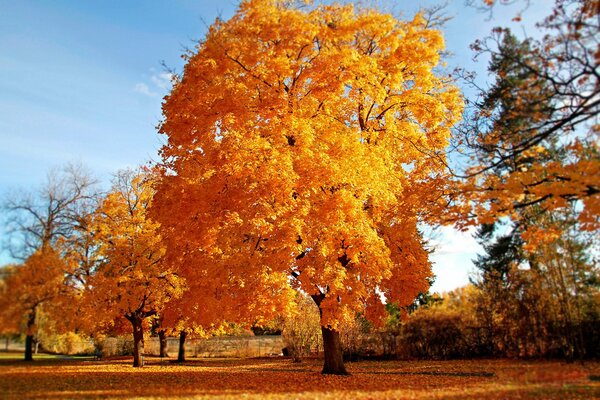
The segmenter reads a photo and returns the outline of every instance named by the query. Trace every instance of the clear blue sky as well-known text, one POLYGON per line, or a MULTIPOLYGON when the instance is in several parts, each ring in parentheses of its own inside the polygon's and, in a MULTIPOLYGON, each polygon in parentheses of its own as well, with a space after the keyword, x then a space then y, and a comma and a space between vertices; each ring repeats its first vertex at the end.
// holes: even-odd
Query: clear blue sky
MULTIPOLYGON (((169 91, 161 61, 175 70, 182 70, 181 55, 185 47, 193 47, 194 41, 202 38, 207 26, 218 16, 227 19, 235 12, 237 0, 163 0, 120 0, 62 0, 30 1, 0 0, 0 155, 0 197, 17 188, 34 188, 42 182, 48 169, 72 161, 82 161, 107 184, 112 173, 121 168, 132 167, 156 158, 161 142, 155 128, 161 118, 161 99, 169 91)), ((519 7, 498 7, 490 21, 487 15, 464 6, 464 0, 450 0, 446 13, 454 17, 446 26, 445 32, 448 49, 455 54, 448 61, 450 67, 461 66, 478 71, 485 78, 486 61, 473 64, 469 44, 487 34, 493 26, 509 24, 519 7)), ((434 256, 438 278, 434 290, 446 290, 467 283, 467 277, 476 248, 467 235, 458 235, 445 228, 437 240, 441 252, 434 256)), ((420 7, 440 3, 435 1, 381 0, 386 7, 409 18, 420 7)), ((533 31, 532 24, 548 14, 551 2, 547 0, 534 0, 522 17, 533 31)), ((7 254, 0 254, 0 265, 9 261, 7 254)), ((512 24, 516 32, 522 29, 512 24)))

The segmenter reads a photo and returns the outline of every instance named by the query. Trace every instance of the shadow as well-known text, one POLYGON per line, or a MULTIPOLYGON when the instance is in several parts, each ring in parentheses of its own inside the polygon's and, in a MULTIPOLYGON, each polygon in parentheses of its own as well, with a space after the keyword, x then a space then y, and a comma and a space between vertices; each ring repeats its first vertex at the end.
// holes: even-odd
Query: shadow
POLYGON ((360 371, 353 374, 367 374, 390 375, 417 375, 438 376, 461 377, 495 377, 497 374, 490 372, 452 372, 430 371, 411 372, 407 371, 370 371, 366 372, 364 371, 360 371))
POLYGON ((305 369, 296 369, 290 368, 292 369, 274 368, 259 368, 251 369, 247 368, 243 370, 249 372, 273 372, 294 373, 310 373, 319 372, 315 370, 305 369))

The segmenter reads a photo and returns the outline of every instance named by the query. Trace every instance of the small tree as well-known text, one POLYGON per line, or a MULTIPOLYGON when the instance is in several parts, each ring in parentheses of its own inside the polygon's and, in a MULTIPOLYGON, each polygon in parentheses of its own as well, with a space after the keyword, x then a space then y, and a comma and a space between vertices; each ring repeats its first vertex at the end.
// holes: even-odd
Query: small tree
MULTIPOLYGON (((185 286, 175 269, 163 262, 164 248, 161 237, 158 233, 158 224, 148 218, 146 212, 151 203, 154 193, 151 173, 131 171, 121 171, 116 176, 112 190, 102 202, 92 222, 94 235, 99 247, 99 252, 104 258, 88 281, 87 303, 94 307, 101 305, 105 317, 110 320, 122 315, 131 323, 134 342, 134 367, 144 366, 143 355, 144 324, 149 317, 156 316, 170 300, 180 297, 185 286)), ((97 313, 95 308, 89 312, 97 313)))
POLYGON ((69 267, 52 247, 46 246, 32 254, 23 264, 13 267, 3 281, 3 288, 0 299, 1 309, 1 320, 7 324, 4 329, 17 330, 23 324, 26 338, 24 360, 33 361, 33 348, 37 322, 41 308, 53 302, 68 303, 69 293, 69 286, 65 284, 66 277, 70 271, 69 267))

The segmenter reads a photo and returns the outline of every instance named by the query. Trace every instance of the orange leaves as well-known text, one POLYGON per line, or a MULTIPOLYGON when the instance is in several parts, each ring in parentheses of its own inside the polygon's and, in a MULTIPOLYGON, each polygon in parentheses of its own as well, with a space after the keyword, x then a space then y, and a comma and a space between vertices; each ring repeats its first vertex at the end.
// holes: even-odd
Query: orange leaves
POLYGON ((43 305, 50 308, 50 303, 54 302, 57 309, 62 301, 68 302, 71 297, 66 292, 69 288, 64 284, 67 274, 71 273, 73 268, 63 261, 58 253, 48 246, 37 251, 33 254, 21 265, 14 266, 9 274, 3 281, 2 292, 0 292, 1 316, 2 325, 14 332, 18 332, 20 323, 25 320, 26 314, 31 313, 35 316, 36 309, 43 305))
POLYGON ((207 359, 179 364, 166 363, 151 358, 145 369, 131 370, 123 360, 89 361, 41 360, 30 366, 12 362, 3 362, 0 366, 0 390, 7 399, 98 397, 140 398, 204 398, 215 397, 227 399, 245 398, 252 399, 338 399, 342 398, 363 399, 431 398, 442 399, 470 398, 477 399, 531 398, 564 399, 589 399, 597 396, 599 384, 587 377, 599 375, 600 367, 596 361, 569 364, 553 361, 478 360, 474 361, 361 361, 348 364, 348 369, 352 376, 341 377, 320 375, 318 361, 309 359, 300 364, 284 359, 215 360, 207 359))
POLYGON ((560 237, 562 232, 556 227, 546 227, 532 226, 522 233, 521 237, 527 243, 522 247, 530 253, 535 253, 535 250, 539 247, 550 245, 556 240, 560 237))
POLYGON ((122 171, 117 175, 113 189, 105 198, 95 215, 91 226, 100 253, 104 260, 90 279, 89 285, 91 289, 87 294, 89 303, 96 307, 100 304, 107 306, 109 311, 104 315, 108 321, 122 315, 134 313, 155 313, 161 310, 168 301, 181 296, 184 286, 182 279, 175 272, 174 267, 163 262, 163 258, 165 250, 157 230, 159 225, 148 217, 147 210, 151 203, 154 192, 151 174, 131 171, 122 171))
POLYGON ((347 5, 320 6, 308 9, 292 7, 285 1, 244 1, 233 19, 215 23, 195 54, 191 54, 182 79, 165 101, 161 132, 169 137, 162 153, 169 170, 159 187, 152 213, 159 222, 170 260, 186 260, 188 276, 210 276, 214 283, 239 293, 227 299, 227 306, 237 304, 240 310, 254 301, 254 314, 275 300, 273 292, 286 299, 288 283, 278 277, 289 276, 293 286, 308 294, 325 293, 323 323, 335 326, 349 313, 372 308, 372 315, 382 314, 381 292, 391 300, 409 304, 419 291, 426 291, 430 265, 416 229, 417 215, 428 207, 422 198, 440 188, 444 177, 430 179, 443 165, 428 155, 445 149, 452 125, 459 119, 463 104, 458 90, 432 73, 443 49, 443 39, 439 31, 427 29, 421 15, 408 22, 395 20, 391 15, 347 5), (274 281, 264 282, 263 276, 278 276, 274 281), (262 283, 271 289, 261 290, 262 283))
MULTIPOLYGON (((489 223, 506 215, 524 227, 533 213, 567 213, 574 207, 578 216, 578 230, 597 230, 600 222, 598 215, 600 161, 596 128, 599 104, 591 100, 598 97, 597 63, 588 57, 590 47, 595 49, 598 20, 589 11, 585 1, 575 1, 567 7, 558 0, 550 17, 538 25, 548 33, 541 39, 525 38, 521 40, 503 28, 495 29, 490 37, 478 42, 476 52, 491 55, 490 70, 497 78, 492 87, 480 94, 482 100, 471 103, 474 107, 465 122, 463 143, 470 143, 475 155, 470 169, 466 171, 470 177, 458 188, 464 195, 460 218, 465 217, 464 209, 471 209, 470 217, 476 217, 478 223, 489 223)), ((531 234, 531 240, 538 240, 537 235, 531 234)), ((499 2, 488 1, 489 6, 499 2)))

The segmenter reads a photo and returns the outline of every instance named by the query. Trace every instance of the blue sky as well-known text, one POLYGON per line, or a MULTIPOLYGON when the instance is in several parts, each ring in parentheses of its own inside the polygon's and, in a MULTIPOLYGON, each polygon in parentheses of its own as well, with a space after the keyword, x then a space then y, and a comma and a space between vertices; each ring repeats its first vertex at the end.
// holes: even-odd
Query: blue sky
MULTIPOLYGON (((194 47, 194 41, 202 38, 207 26, 218 16, 227 20, 234 12, 238 1, 146 0, 117 1, 101 0, 63 0, 29 1, 0 0, 0 143, 0 197, 18 188, 34 188, 42 182, 48 169, 73 161, 83 161, 107 186, 112 173, 121 168, 136 166, 156 157, 162 142, 155 129, 161 118, 161 99, 169 90, 168 79, 160 62, 179 71, 183 65, 181 55, 186 47, 194 47)), ((455 55, 448 60, 449 67, 460 66, 477 71, 485 78, 486 60, 474 64, 468 47, 471 42, 486 35, 496 25, 511 25, 518 33, 522 29, 510 21, 520 7, 497 7, 492 18, 464 5, 464 0, 450 0, 446 13, 454 17, 444 29, 448 48, 455 55)), ((439 252, 434 257, 437 279, 433 290, 447 290, 467 283, 477 246, 468 234, 460 234, 444 227, 434 241, 439 252)), ((549 13, 550 0, 533 0, 522 16, 528 24, 528 33, 535 34, 533 24, 549 13)), ((409 17, 420 7, 440 3, 435 1, 381 0, 384 7, 409 17)), ((7 254, 0 254, 0 265, 9 261, 7 254)))

